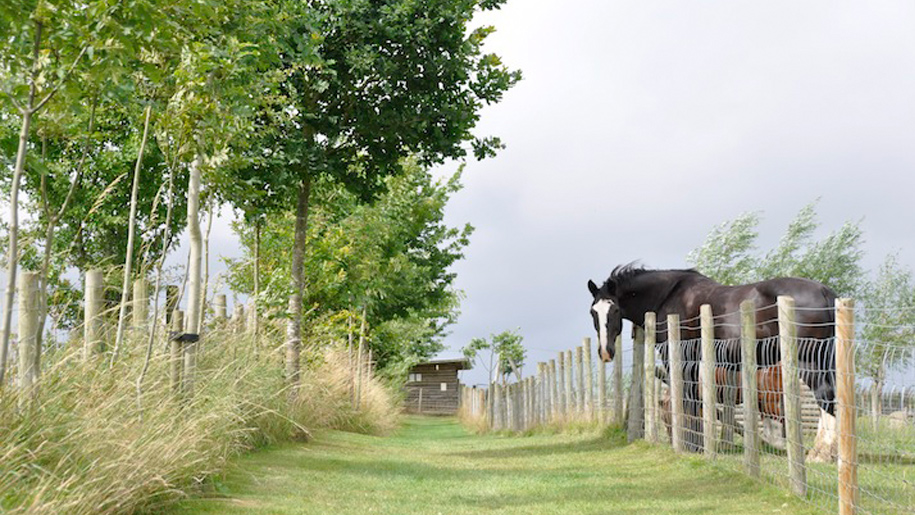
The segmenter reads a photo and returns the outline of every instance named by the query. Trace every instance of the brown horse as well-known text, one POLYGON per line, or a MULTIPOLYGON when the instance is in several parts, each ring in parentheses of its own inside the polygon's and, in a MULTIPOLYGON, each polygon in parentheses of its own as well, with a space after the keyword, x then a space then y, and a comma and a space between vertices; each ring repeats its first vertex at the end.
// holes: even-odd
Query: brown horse
MULTIPOLYGON (((666 316, 677 313, 682 321, 697 318, 702 304, 709 304, 716 315, 714 338, 723 342, 716 350, 716 365, 739 369, 741 362, 739 304, 745 300, 752 300, 757 310, 757 338, 764 340, 778 335, 777 297, 792 296, 797 307, 797 323, 799 343, 798 357, 801 378, 813 392, 821 409, 820 427, 815 445, 807 458, 814 461, 830 461, 835 459, 836 450, 834 409, 835 397, 834 312, 836 295, 827 287, 814 281, 797 278, 780 278, 742 286, 724 286, 693 270, 649 270, 629 265, 616 267, 600 288, 592 280, 587 283, 593 298, 591 312, 598 335, 598 352, 604 361, 612 360, 612 344, 620 330, 622 318, 643 326, 646 312, 656 312, 658 322, 657 343, 667 342, 666 316)), ((701 405, 698 384, 698 364, 701 358, 700 345, 681 345, 685 386, 684 391, 684 413, 698 421, 701 405)), ((757 345, 757 362, 761 368, 775 365, 781 360, 778 345, 757 345)), ((700 338, 699 323, 681 329, 681 338, 684 342, 700 338)), ((694 438, 686 444, 689 449, 697 451, 702 448, 701 439, 694 438)), ((658 345, 665 369, 668 365, 666 345, 658 345)), ((701 437, 701 430, 695 426, 689 433, 701 437)))

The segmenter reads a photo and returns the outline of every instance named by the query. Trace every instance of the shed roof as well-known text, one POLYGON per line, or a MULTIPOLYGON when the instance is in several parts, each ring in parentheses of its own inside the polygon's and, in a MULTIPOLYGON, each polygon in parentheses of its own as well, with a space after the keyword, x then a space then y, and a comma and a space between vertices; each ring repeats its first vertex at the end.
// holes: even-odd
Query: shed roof
POLYGON ((472 368, 472 364, 470 360, 466 358, 454 358, 452 359, 435 359, 418 363, 414 366, 431 365, 452 364, 456 364, 458 370, 468 370, 472 368))

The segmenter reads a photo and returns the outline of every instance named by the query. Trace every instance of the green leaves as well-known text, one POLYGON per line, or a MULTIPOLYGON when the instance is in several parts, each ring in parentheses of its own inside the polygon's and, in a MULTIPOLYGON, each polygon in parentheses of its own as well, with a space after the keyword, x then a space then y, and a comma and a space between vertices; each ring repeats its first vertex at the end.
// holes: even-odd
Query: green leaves
POLYGON ((743 284, 772 278, 789 276, 810 278, 826 284, 842 296, 851 296, 859 292, 863 282, 863 270, 860 262, 863 256, 863 234, 857 223, 847 222, 839 229, 819 240, 814 240, 814 235, 820 224, 816 220, 816 201, 802 209, 790 224, 779 245, 762 256, 756 254, 757 229, 760 219, 759 213, 746 213, 731 221, 723 223, 712 230, 703 245, 688 254, 687 261, 694 265, 700 272, 724 284, 743 284))
POLYGON ((488 371, 490 376, 495 371, 501 376, 504 382, 506 377, 512 374, 520 375, 526 356, 526 351, 522 345, 523 337, 519 334, 520 328, 515 330, 507 330, 490 336, 490 341, 483 338, 473 338, 462 350, 463 355, 488 371))

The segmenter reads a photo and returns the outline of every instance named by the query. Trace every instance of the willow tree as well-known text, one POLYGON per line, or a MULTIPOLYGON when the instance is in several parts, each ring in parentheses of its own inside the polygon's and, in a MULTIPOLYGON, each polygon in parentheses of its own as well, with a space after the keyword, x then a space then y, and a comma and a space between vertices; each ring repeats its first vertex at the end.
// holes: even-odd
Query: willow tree
MULTIPOLYGON (((403 157, 415 153, 424 165, 467 156, 469 145, 477 159, 492 156, 501 145, 497 137, 478 138, 472 133, 483 106, 500 101, 504 93, 520 79, 520 72, 508 69, 496 55, 483 53, 482 46, 493 27, 469 28, 471 18, 481 10, 498 9, 505 0, 435 0, 419 3, 409 0, 385 0, 377 2, 340 0, 310 4, 310 15, 293 27, 281 55, 286 78, 280 89, 284 109, 276 109, 263 138, 264 151, 288 179, 289 200, 296 213, 291 275, 294 285, 290 309, 294 328, 287 340, 292 347, 302 338, 296 322, 301 317, 308 217, 314 180, 323 176, 339 182, 367 200, 383 188, 382 177, 399 173, 403 157)), ((286 366, 295 375, 297 362, 286 366)))
POLYGON ((915 304, 915 280, 910 269, 900 263, 898 257, 892 254, 887 256, 879 268, 873 280, 866 285, 863 296, 864 313, 863 322, 860 326, 860 344, 856 346, 856 365, 864 376, 871 379, 871 409, 873 424, 877 426, 882 410, 883 393, 889 370, 910 365, 912 361, 915 336, 915 313, 912 309, 915 304))

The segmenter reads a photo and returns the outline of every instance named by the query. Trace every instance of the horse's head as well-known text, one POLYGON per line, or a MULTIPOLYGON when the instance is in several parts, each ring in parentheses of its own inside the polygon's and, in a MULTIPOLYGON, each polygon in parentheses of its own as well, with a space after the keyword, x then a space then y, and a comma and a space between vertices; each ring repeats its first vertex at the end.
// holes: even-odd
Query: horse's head
POLYGON ((609 362, 614 358, 615 340, 621 331, 622 323, 622 318, 616 295, 614 282, 609 281, 599 288, 593 281, 589 280, 588 287, 593 297, 590 310, 595 328, 598 334, 598 354, 604 362, 609 362))

